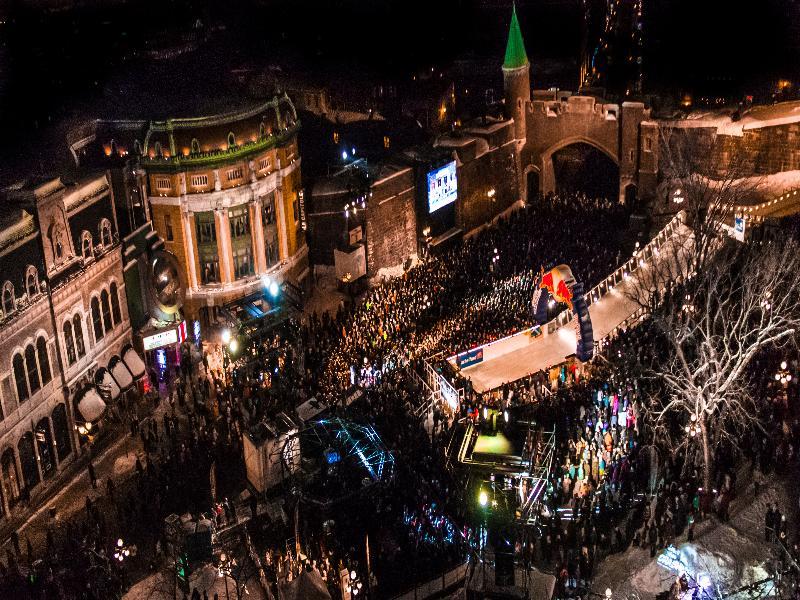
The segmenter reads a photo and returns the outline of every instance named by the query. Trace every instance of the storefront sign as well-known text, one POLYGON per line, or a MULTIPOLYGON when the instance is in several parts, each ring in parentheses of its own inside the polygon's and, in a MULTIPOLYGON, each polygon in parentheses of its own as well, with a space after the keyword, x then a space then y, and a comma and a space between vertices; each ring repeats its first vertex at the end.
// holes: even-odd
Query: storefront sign
POLYGON ((305 232, 307 229, 306 215, 304 201, 304 191, 300 190, 298 193, 301 228, 305 232))
POLYGON ((151 350, 176 343, 178 340, 178 334, 176 328, 168 329, 143 338, 143 346, 145 351, 151 350))
POLYGON ((459 368, 462 369, 472 365, 477 364, 483 361, 483 348, 479 347, 462 353, 457 356, 457 363, 459 368))
POLYGON ((195 320, 193 323, 193 333, 195 342, 199 344, 201 341, 201 325, 199 320, 195 320))
POLYGON ((186 321, 184 320, 178 325, 177 330, 177 341, 180 343, 184 342, 187 338, 187 334, 186 321))

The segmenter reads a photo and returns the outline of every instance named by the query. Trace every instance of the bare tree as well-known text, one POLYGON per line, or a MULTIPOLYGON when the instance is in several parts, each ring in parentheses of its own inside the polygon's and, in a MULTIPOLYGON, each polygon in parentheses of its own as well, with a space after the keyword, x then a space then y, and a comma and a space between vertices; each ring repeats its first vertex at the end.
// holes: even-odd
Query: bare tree
POLYGON ((664 175, 681 182, 686 211, 685 224, 651 261, 637 271, 626 293, 647 310, 659 346, 647 369, 658 385, 644 410, 660 441, 674 452, 699 438, 705 490, 710 489, 714 464, 713 441, 726 437, 733 439, 749 427, 759 427, 760 398, 753 393, 748 369, 759 352, 794 342, 800 323, 800 247, 791 240, 738 243, 724 233, 722 224, 732 216, 732 208, 743 195, 740 172, 733 170, 717 180, 703 174, 697 153, 709 152, 700 146, 674 144, 666 133, 660 150, 664 175))

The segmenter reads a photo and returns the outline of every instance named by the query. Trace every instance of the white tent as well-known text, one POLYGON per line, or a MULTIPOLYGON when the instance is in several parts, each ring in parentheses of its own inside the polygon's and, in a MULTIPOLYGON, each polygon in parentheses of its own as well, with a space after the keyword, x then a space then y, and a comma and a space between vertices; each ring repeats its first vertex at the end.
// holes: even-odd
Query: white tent
POLYGON ((113 402, 120 396, 121 391, 116 382, 107 369, 102 369, 102 376, 96 378, 97 384, 108 389, 110 394, 110 398, 113 402))
POLYGON ((78 402, 78 410, 82 418, 87 422, 94 422, 102 416, 106 408, 106 404, 102 399, 95 388, 91 387, 84 391, 82 396, 78 402))
POLYGON ((132 347, 129 347, 123 351, 122 359, 136 381, 145 375, 146 369, 144 362, 138 354, 132 347))
POLYGON ((130 388, 133 383, 133 377, 123 361, 119 357, 114 356, 109 363, 109 369, 119 388, 124 391, 130 388))

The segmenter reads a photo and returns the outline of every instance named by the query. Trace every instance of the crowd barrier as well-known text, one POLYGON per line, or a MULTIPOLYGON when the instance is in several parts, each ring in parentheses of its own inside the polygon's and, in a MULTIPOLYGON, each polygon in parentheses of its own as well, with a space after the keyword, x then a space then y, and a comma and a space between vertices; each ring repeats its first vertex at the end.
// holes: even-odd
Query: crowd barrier
POLYGON ((464 581, 469 564, 465 562, 448 571, 447 571, 425 583, 415 585, 413 589, 394 597, 390 600, 424 600, 440 594, 444 591, 464 581))

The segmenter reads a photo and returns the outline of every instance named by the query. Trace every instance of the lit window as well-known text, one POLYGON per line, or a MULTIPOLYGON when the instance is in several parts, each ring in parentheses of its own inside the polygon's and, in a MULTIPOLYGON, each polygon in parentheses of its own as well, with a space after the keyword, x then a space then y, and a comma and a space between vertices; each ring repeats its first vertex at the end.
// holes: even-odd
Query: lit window
POLYGON ((101 242, 106 248, 112 244, 111 223, 108 219, 103 219, 100 225, 101 242))
POLYGON ((7 316, 15 311, 15 307, 14 288, 12 283, 8 281, 4 283, 2 293, 2 301, 3 313, 7 316))
POLYGON ((88 259, 92 257, 92 237, 90 232, 84 231, 82 234, 81 242, 82 250, 82 255, 84 259, 88 259))
POLYGON ((171 188, 171 182, 169 178, 165 177, 160 177, 156 179, 156 189, 160 191, 169 191, 171 188))
POLYGON ((228 145, 230 149, 236 145, 235 136, 233 132, 228 133, 228 145))
POLYGON ((174 241, 174 234, 171 221, 171 215, 168 214, 164 215, 165 231, 165 235, 166 241, 174 241))
POLYGON ((26 273, 26 292, 29 299, 33 298, 39 294, 38 274, 36 268, 33 266, 29 266, 26 273))
POLYGON ((229 182, 237 180, 242 178, 243 172, 241 167, 237 167, 227 171, 226 175, 229 182))

